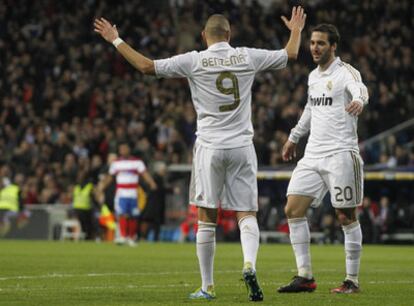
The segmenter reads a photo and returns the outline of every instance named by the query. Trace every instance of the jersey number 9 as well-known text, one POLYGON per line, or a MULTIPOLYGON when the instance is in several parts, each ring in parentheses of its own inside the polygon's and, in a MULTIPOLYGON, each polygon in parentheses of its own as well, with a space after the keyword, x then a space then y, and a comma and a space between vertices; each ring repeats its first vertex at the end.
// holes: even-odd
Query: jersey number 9
POLYGON ((233 72, 224 72, 220 73, 216 80, 216 86, 218 90, 222 93, 226 95, 233 95, 234 97, 234 103, 220 106, 219 109, 220 112, 224 112, 231 111, 235 109, 239 106, 240 102, 240 97, 238 84, 238 80, 235 74, 231 73, 233 72), (226 79, 230 79, 232 83, 232 87, 228 87, 228 88, 223 86, 223 81, 226 79))

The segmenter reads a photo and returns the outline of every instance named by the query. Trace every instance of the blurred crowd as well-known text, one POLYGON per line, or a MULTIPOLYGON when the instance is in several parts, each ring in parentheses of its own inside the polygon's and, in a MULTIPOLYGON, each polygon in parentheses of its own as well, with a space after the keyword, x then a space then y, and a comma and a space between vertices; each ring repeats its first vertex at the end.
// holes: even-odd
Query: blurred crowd
MULTIPOLYGON (((396 181, 366 181, 364 188, 365 195, 362 204, 358 209, 357 214, 363 233, 364 243, 403 242, 414 242, 414 190, 412 181, 396 181), (408 234, 397 238, 393 237, 394 234, 408 234)), ((259 197, 259 208, 258 219, 261 225, 261 231, 276 231, 288 233, 289 229, 284 211, 285 201, 285 193, 287 185, 287 181, 259 181, 259 190, 261 190, 259 197)), ((335 210, 330 203, 329 193, 319 207, 308 211, 307 217, 309 221, 310 227, 312 232, 322 233, 321 237, 316 241, 322 243, 338 243, 343 242, 343 231, 335 215, 335 210)))
MULTIPOLYGON (((95 0, 53 1, 0 0, 0 164, 4 165, 0 175, 12 178, 17 174, 22 176, 23 203, 70 203, 72 190, 78 172, 88 172, 94 184, 98 183, 100 173, 106 171, 108 154, 116 152, 117 144, 127 141, 131 144, 134 154, 142 158, 150 167, 157 162, 171 164, 191 162, 192 147, 195 140, 196 117, 186 79, 166 80, 142 76, 117 54, 116 49, 93 33, 92 25, 94 18, 102 16, 116 24, 122 38, 143 53, 155 59, 168 57, 186 51, 204 49, 200 34, 204 22, 210 14, 219 12, 228 16, 232 25, 232 45, 274 49, 283 48, 289 33, 280 18, 281 14, 289 17, 291 8, 297 1, 273 1, 267 8, 254 1, 199 1, 99 1, 95 0)), ((364 140, 413 117, 414 74, 411 35, 413 23, 411 1, 369 0, 352 2, 346 1, 313 0, 306 3, 307 24, 299 59, 281 71, 264 73, 258 76, 253 89, 253 121, 255 129, 255 141, 260 166, 277 166, 282 163, 280 150, 290 130, 296 123, 306 102, 307 76, 314 67, 308 49, 311 26, 322 22, 335 24, 341 33, 341 42, 337 52, 343 60, 350 63, 360 71, 370 91, 370 102, 360 119, 360 139, 364 140)), ((378 164, 387 167, 414 166, 412 130, 387 137, 384 141, 366 148, 363 152, 366 164, 378 164)))

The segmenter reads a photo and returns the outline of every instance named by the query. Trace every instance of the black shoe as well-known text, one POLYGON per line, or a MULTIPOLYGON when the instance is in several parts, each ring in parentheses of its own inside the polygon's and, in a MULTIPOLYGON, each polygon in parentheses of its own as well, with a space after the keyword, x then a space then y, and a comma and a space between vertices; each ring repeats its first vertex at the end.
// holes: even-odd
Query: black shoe
POLYGON ((354 283, 353 281, 349 280, 345 280, 341 286, 340 287, 331 289, 330 293, 345 293, 343 294, 359 293, 360 291, 359 286, 354 283))
POLYGON ((317 286, 315 281, 314 278, 310 279, 305 278, 300 276, 294 276, 292 282, 287 285, 280 287, 277 291, 280 293, 288 293, 309 292, 313 292, 316 288, 317 286))
POLYGON ((263 301, 263 294, 262 290, 259 285, 257 280, 256 273, 253 269, 249 268, 243 270, 243 278, 249 293, 249 300, 252 301, 263 301))

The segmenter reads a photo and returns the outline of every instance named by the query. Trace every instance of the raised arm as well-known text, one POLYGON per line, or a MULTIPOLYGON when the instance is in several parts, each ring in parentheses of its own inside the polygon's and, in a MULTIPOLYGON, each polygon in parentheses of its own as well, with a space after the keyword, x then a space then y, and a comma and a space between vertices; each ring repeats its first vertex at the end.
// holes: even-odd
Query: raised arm
POLYGON ((148 74, 153 75, 155 74, 154 62, 140 53, 135 50, 126 43, 120 38, 117 30, 115 25, 111 25, 110 22, 103 18, 95 19, 94 24, 94 31, 98 33, 107 41, 111 43, 116 47, 118 52, 133 66, 138 70, 144 74, 148 74))
POLYGON ((283 21, 288 28, 291 32, 288 42, 285 47, 289 59, 295 59, 297 58, 301 41, 301 32, 303 29, 305 24, 306 16, 302 7, 298 6, 299 7, 293 7, 291 19, 289 20, 284 16, 281 17, 283 21))

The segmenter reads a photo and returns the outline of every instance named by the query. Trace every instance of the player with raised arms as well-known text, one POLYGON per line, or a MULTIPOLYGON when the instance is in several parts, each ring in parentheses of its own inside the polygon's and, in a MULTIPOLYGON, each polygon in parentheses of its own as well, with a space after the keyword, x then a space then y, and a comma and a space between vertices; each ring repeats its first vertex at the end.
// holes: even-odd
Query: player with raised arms
POLYGON ((196 237, 196 247, 202 282, 202 286, 189 296, 192 299, 213 299, 215 295, 213 276, 213 266, 216 243, 214 238, 217 219, 217 210, 220 204, 222 209, 236 211, 244 260, 243 269, 243 277, 249 291, 249 299, 253 301, 263 301, 263 293, 256 278, 256 261, 259 245, 259 229, 255 215, 258 209, 257 174, 257 159, 253 143, 253 128, 251 120, 251 90, 255 75, 261 71, 281 69, 286 66, 288 59, 297 59, 301 38, 301 32, 304 27, 306 16, 302 7, 293 7, 291 19, 281 17, 291 32, 285 48, 281 50, 268 50, 248 48, 232 48, 229 43, 231 35, 229 21, 222 15, 216 14, 209 17, 202 33, 202 37, 207 46, 206 50, 200 52, 194 51, 161 60, 152 60, 133 49, 119 37, 117 29, 104 18, 95 19, 95 31, 115 46, 120 54, 142 73, 167 78, 188 78, 193 102, 197 115, 197 138, 194 149, 193 168, 194 189, 189 192, 193 196, 189 201, 198 207, 198 231, 196 237))

